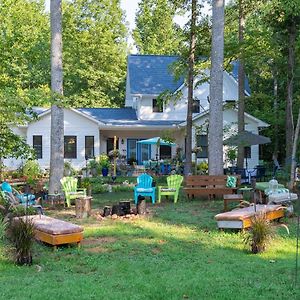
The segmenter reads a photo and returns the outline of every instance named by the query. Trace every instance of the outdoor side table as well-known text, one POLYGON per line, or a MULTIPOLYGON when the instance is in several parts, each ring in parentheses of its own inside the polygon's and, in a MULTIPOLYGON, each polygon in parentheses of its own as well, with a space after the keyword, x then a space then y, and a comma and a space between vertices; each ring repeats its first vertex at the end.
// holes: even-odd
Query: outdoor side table
POLYGON ((224 204, 224 212, 228 211, 228 206, 226 205, 230 202, 236 202, 241 203, 243 200, 243 195, 241 194, 227 194, 223 196, 224 204))
POLYGON ((55 194, 48 194, 48 199, 51 200, 51 204, 53 207, 55 202, 56 203, 58 204, 60 202, 62 194, 58 193, 53 193, 55 194))

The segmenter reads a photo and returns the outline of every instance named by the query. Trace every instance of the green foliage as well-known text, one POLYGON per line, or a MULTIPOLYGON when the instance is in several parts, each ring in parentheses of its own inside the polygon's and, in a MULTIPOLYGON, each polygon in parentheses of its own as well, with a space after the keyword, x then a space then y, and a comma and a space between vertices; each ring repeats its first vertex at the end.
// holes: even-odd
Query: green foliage
POLYGON ((41 174, 41 172, 39 164, 36 160, 27 160, 24 165, 23 168, 23 174, 25 177, 26 175, 29 180, 33 180, 40 176, 41 174))
POLYGON ((93 184, 92 187, 92 192, 93 194, 104 193, 108 192, 108 186, 107 184, 103 184, 95 183, 97 184, 93 184))
POLYGON ((7 225, 6 219, 5 221, 4 218, 0 216, 0 241, 4 241, 3 240, 6 235, 7 225))
POLYGON ((31 265, 32 263, 32 253, 33 245, 35 234, 33 221, 29 218, 18 218, 20 219, 15 219, 9 224, 8 229, 8 237, 13 245, 15 252, 15 259, 17 264, 22 265, 26 264, 31 265))
POLYGON ((63 12, 63 31, 64 51, 63 55, 64 67, 64 93, 73 107, 101 107, 105 106, 116 107, 121 105, 124 97, 127 47, 126 43, 127 33, 123 13, 121 9, 119 0, 106 0, 102 1, 94 0, 81 0, 77 1, 69 1, 64 3, 63 12))
POLYGON ((115 192, 130 192, 130 191, 132 192, 133 191, 133 187, 132 186, 122 185, 113 185, 112 187, 112 191, 115 192))
POLYGON ((75 170, 70 161, 64 161, 64 176, 72 176, 77 174, 76 170, 75 170))
POLYGON ((182 40, 182 33, 179 27, 174 23, 175 7, 167 0, 142 0, 139 4, 139 9, 136 15, 136 27, 133 32, 133 36, 139 53, 144 54, 178 54, 180 44, 182 40))
POLYGON ((274 235, 274 231, 270 223, 265 214, 261 213, 257 213, 252 219, 251 217, 251 222, 252 224, 248 234, 245 235, 244 240, 245 245, 249 246, 251 250, 252 253, 256 254, 265 251, 267 246, 270 242, 272 239, 274 235))
POLYGON ((104 154, 100 154, 102 155, 99 155, 96 159, 98 162, 101 168, 109 168, 111 164, 110 165, 110 161, 108 155, 104 154))
POLYGON ((30 206, 29 205, 26 209, 25 205, 21 205, 14 207, 11 209, 11 213, 12 217, 20 217, 28 215, 36 215, 36 211, 34 207, 30 206))
POLYGON ((208 174, 208 162, 206 161, 202 161, 198 164, 197 165, 197 171, 199 171, 200 175, 203 174, 203 175, 208 174))

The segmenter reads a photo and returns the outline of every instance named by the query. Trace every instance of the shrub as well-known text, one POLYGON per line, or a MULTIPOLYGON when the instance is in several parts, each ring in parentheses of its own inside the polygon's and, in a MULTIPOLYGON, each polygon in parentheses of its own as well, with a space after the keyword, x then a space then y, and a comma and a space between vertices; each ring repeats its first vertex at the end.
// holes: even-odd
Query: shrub
POLYGON ((76 171, 73 167, 71 163, 72 162, 66 161, 64 163, 64 176, 69 176, 76 175, 76 171))
POLYGON ((199 171, 200 175, 203 175, 208 174, 208 162, 206 161, 201 161, 197 166, 197 170, 199 171))
POLYGON ((27 215, 34 215, 36 214, 36 210, 32 206, 28 206, 26 210, 26 207, 22 205, 20 205, 15 207, 14 207, 11 212, 12 217, 21 217, 27 215))
POLYGON ((7 223, 4 218, 0 218, 0 240, 3 240, 6 234, 7 224, 7 223))
POLYGON ((264 213, 258 213, 258 214, 251 218, 252 226, 247 234, 245 235, 244 240, 245 245, 250 247, 252 253, 256 254, 265 251, 266 248, 269 243, 272 239, 274 235, 274 232, 272 227, 269 221, 264 213))
POLYGON ((117 186, 112 186, 112 191, 115 192, 128 192, 133 191, 133 187, 132 186, 120 185, 115 185, 117 186))
POLYGON ((103 193, 108 192, 108 185, 106 184, 94 184, 92 187, 92 192, 96 194, 99 193, 103 193))
POLYGON ((26 264, 31 265, 32 263, 32 252, 34 237, 35 236, 34 229, 33 221, 28 218, 19 218, 12 221, 8 227, 8 237, 13 245, 15 253, 15 260, 17 264, 22 265, 26 264))
POLYGON ((23 168, 23 175, 26 176, 27 176, 28 180, 31 181, 35 179, 40 176, 41 172, 40 167, 37 161, 35 160, 27 160, 24 165, 23 168))
POLYGON ((110 162, 109 158, 106 154, 102 154, 97 158, 97 162, 98 161, 101 168, 109 168, 110 166, 110 162))

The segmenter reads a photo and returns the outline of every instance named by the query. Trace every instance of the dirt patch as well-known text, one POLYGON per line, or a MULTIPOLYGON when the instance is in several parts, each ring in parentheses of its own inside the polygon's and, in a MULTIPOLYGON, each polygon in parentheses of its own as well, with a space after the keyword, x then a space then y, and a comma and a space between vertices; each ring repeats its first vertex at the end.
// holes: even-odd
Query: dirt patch
POLYGON ((161 249, 157 247, 154 248, 150 251, 154 254, 158 254, 161 253, 161 249))
POLYGON ((117 239, 113 237, 101 237, 97 238, 88 238, 84 239, 81 243, 83 244, 81 245, 95 245, 99 244, 112 243, 116 241, 117 239))
POLYGON ((90 253, 103 253, 108 252, 108 249, 104 248, 105 247, 97 246, 99 247, 88 248, 84 250, 90 253))

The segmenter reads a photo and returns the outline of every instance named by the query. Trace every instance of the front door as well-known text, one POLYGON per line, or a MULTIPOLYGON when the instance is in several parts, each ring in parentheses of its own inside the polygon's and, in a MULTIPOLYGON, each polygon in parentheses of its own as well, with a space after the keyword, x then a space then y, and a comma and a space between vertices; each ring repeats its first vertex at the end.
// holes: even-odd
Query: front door
POLYGON ((137 143, 138 140, 143 140, 141 139, 127 139, 127 161, 130 160, 135 159, 137 163, 138 164, 142 164, 144 160, 145 161, 149 160, 151 156, 151 145, 145 145, 137 143))

